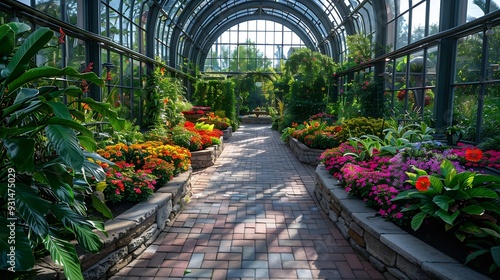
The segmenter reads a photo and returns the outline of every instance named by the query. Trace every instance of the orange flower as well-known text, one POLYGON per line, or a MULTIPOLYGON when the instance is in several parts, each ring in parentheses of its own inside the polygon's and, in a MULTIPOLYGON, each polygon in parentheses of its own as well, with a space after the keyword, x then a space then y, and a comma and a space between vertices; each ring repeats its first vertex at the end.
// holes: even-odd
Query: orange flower
POLYGON ((465 154, 465 158, 467 161, 474 162, 479 162, 481 159, 483 155, 483 152, 479 149, 475 148, 473 149, 467 149, 465 154))
POLYGON ((420 191, 427 191, 431 183, 428 176, 422 176, 418 178, 416 182, 416 188, 420 191))
POLYGON ((60 26, 59 31, 60 35, 58 39, 58 44, 64 44, 65 42, 65 33, 61 27, 60 26))
POLYGON ((163 101, 164 105, 168 103, 169 99, 168 101, 168 98, 165 98, 163 101))

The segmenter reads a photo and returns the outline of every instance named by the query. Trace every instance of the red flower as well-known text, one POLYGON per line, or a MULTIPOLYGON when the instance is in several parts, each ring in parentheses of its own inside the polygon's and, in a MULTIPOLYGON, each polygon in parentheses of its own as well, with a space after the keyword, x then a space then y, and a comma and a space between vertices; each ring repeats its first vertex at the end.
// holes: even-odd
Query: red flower
POLYGON ((431 183, 428 176, 422 176, 418 178, 416 182, 416 188, 420 191, 427 191, 429 186, 431 185, 431 183))
POLYGON ((403 100, 405 98, 406 94, 406 90, 401 90, 397 93, 397 97, 399 100, 403 100))
POLYGON ((93 67, 93 62, 90 62, 82 73, 87 73, 92 71, 93 67))
POLYGON ((479 149, 475 148, 476 149, 467 149, 465 153, 465 158, 467 161, 474 162, 479 162, 483 156, 483 152, 479 149))
POLYGON ((111 72, 109 71, 108 70, 107 75, 105 80, 107 81, 111 81, 112 79, 111 72))
POLYGON ((64 31, 63 31, 61 27, 60 26, 59 31, 60 35, 58 39, 58 44, 64 44, 65 42, 65 35, 66 35, 64 31))

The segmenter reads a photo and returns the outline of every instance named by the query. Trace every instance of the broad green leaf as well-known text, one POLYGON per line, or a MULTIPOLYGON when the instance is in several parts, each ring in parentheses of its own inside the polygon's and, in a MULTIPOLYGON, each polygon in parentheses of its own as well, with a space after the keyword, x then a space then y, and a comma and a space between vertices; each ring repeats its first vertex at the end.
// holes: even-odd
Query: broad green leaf
POLYGON ((29 228, 36 234, 40 236, 45 236, 48 232, 48 223, 45 219, 45 215, 47 214, 50 207, 50 202, 41 198, 32 188, 21 183, 16 183, 16 194, 15 198, 17 211, 22 218, 26 223, 29 228))
POLYGON ((442 209, 446 211, 448 211, 449 207, 450 206, 456 201, 450 197, 446 195, 438 195, 433 198, 433 202, 437 205, 442 209))
POLYGON ((68 86, 70 87, 65 88, 63 92, 63 94, 71 97, 75 97, 80 98, 82 96, 83 92, 81 88, 74 86, 68 86))
POLYGON ((479 186, 484 184, 485 183, 500 183, 500 176, 496 176, 484 174, 477 174, 474 178, 473 182, 473 186, 479 186))
POLYGON ((445 177, 447 177, 455 168, 452 162, 446 159, 440 164, 441 174, 445 177))
POLYGON ((429 179, 431 183, 432 189, 437 193, 441 193, 443 189, 443 185, 442 181, 438 178, 434 176, 430 175, 432 176, 429 176, 429 179))
POLYGON ((71 108, 69 108, 69 110, 72 116, 76 119, 81 122, 85 122, 85 114, 82 112, 78 110, 71 108))
POLYGON ((13 29, 9 26, 7 25, 0 25, 0 57, 2 57, 6 55, 11 54, 15 47, 15 33, 13 29))
POLYGON ((467 222, 467 223, 462 224, 459 229, 459 230, 469 234, 477 235, 481 234, 481 230, 479 226, 476 224, 471 222, 467 222))
POLYGON ((437 205, 436 204, 429 201, 430 202, 426 203, 420 207, 420 210, 425 213, 430 214, 428 215, 434 216, 436 211, 439 211, 441 208, 437 205))
POLYGON ((436 212, 437 216, 443 220, 446 223, 450 225, 454 225, 454 222, 460 213, 460 211, 457 211, 450 215, 448 212, 441 209, 436 212))
POLYGON ((114 218, 112 213, 110 209, 108 207, 96 194, 92 193, 91 195, 92 201, 92 206, 100 213, 105 217, 111 219, 113 219, 114 218))
POLYGON ((32 269, 35 264, 35 258, 32 249, 31 243, 22 226, 18 225, 14 221, 8 220, 4 217, 0 217, 0 269, 6 270, 10 267, 15 267, 15 271, 26 271, 32 269), (15 261, 12 260, 10 255, 15 255, 15 261), (11 232, 15 232, 14 238, 11 238, 11 232))
POLYGON ((84 98, 77 101, 76 102, 82 103, 86 103, 92 110, 93 111, 99 113, 108 119, 110 123, 115 130, 120 131, 124 129, 125 125, 125 120, 118 117, 117 113, 114 111, 110 109, 110 104, 106 103, 98 102, 94 100, 91 98, 84 98))
POLYGON ((82 135, 78 135, 77 137, 79 140, 80 144, 85 150, 93 152, 97 151, 97 145, 94 139, 94 138, 82 135))
POLYGON ((86 159, 85 159, 83 163, 83 172, 86 177, 91 177, 88 175, 91 175, 95 180, 100 181, 104 181, 106 178, 106 174, 101 166, 93 162, 86 159))
POLYGON ((468 194, 471 198, 498 198, 499 196, 494 190, 486 188, 476 187, 478 188, 473 188, 465 190, 464 192, 468 194))
POLYGON ((49 142, 54 148, 65 164, 75 170, 81 170, 83 166, 84 157, 77 138, 74 132, 69 128, 59 125, 48 125, 45 130, 49 142))
POLYGON ((462 211, 468 214, 475 215, 482 215, 485 211, 485 209, 484 208, 477 205, 470 205, 463 208, 462 211))
POLYGON ((478 204, 482 207, 486 210, 497 214, 500 214, 500 206, 495 204, 496 203, 488 202, 482 202, 478 204))
POLYGON ((488 234, 488 235, 492 236, 497 239, 500 239, 500 233, 489 228, 481 228, 481 230, 482 230, 488 234))
POLYGON ((421 212, 419 212, 412 218, 411 222, 411 226, 414 231, 416 231, 419 229, 427 215, 425 213, 421 212))
POLYGON ((83 279, 83 277, 80 264, 74 245, 67 241, 58 238, 52 235, 45 235, 43 238, 43 243, 45 247, 50 253, 53 261, 57 264, 62 266, 64 270, 65 277, 69 280, 78 279, 83 279))
POLYGON ((52 191, 57 198, 61 201, 69 205, 73 205, 75 195, 71 185, 73 180, 73 176, 66 171, 61 165, 52 165, 44 169, 40 172, 44 175, 44 179, 48 185, 50 185, 52 191))
POLYGON ((37 89, 27 88, 23 88, 21 89, 20 89, 13 104, 19 104, 27 101, 37 96, 39 92, 37 89))
POLYGON ((66 205, 61 203, 57 203, 52 206, 51 210, 52 214, 62 222, 64 226, 72 231, 75 235, 78 242, 81 247, 90 252, 94 253, 98 253, 103 247, 103 243, 96 233, 92 232, 93 224, 80 215, 75 212, 66 205))
POLYGON ((419 191, 418 190, 410 189, 412 190, 407 190, 399 193, 395 198, 391 199, 391 201, 395 201, 400 200, 413 198, 413 194, 419 193, 419 191))
POLYGON ((54 115, 58 117, 63 119, 72 120, 72 117, 66 105, 60 102, 49 101, 45 103, 47 104, 52 108, 54 115))
POLYGON ((45 124, 58 125, 60 125, 66 127, 71 128, 79 132, 83 135, 87 137, 93 137, 93 134, 89 129, 82 125, 72 120, 64 119, 57 117, 52 117, 45 122, 45 124))
POLYGON ((490 248, 492 258, 493 258, 494 263, 498 266, 500 266, 500 246, 497 246, 490 248))
POLYGON ((1 78, 6 78, 3 83, 7 85, 16 79, 20 78, 21 74, 25 71, 29 62, 36 54, 40 50, 53 38, 53 32, 49 28, 45 27, 40 27, 35 30, 25 39, 23 43, 18 49, 12 58, 7 66, 0 74, 1 78))
POLYGON ((16 171, 19 173, 32 173, 35 169, 34 158, 35 144, 35 140, 25 137, 14 137, 10 138, 2 139, 3 145, 5 147, 7 154, 12 161, 12 162, 16 167, 16 171))
POLYGON ((8 22, 10 23, 6 23, 15 33, 17 35, 30 31, 31 29, 30 25, 26 24, 27 23, 15 22, 8 22))
POLYGON ((490 250, 482 249, 483 250, 478 250, 473 252, 473 253, 467 255, 465 263, 466 264, 471 261, 475 259, 479 256, 490 252, 490 250))
POLYGON ((42 78, 48 78, 66 76, 88 80, 86 81, 94 83, 100 86, 104 86, 104 81, 100 78, 93 72, 81 73, 75 69, 71 67, 67 67, 62 69, 49 66, 43 66, 39 67, 30 69, 17 79, 9 83, 8 86, 9 91, 11 92, 22 86, 27 83, 35 81, 42 78))

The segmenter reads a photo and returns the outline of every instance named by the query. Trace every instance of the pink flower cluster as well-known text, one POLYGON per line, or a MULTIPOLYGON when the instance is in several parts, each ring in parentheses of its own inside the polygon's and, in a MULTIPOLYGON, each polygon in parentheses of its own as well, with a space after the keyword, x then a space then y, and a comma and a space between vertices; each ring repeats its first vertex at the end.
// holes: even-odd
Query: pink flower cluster
POLYGON ((474 148, 473 146, 465 145, 458 148, 454 148, 453 153, 457 156, 460 163, 469 168, 487 167, 494 168, 500 170, 500 151, 494 150, 489 150, 483 151, 481 160, 477 162, 468 161, 466 158, 466 154, 467 150, 474 148))

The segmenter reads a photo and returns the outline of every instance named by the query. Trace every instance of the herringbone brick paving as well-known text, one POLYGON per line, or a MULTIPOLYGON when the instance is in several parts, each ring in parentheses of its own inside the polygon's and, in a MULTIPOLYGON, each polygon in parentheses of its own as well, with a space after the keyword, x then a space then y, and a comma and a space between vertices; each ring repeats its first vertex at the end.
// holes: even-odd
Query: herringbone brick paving
POLYGON ((214 166, 193 173, 193 197, 177 219, 163 231, 154 243, 140 256, 110 279, 144 280, 149 279, 375 279, 384 279, 381 273, 374 269, 368 261, 360 259, 336 228, 324 215, 311 195, 314 188, 314 167, 300 163, 285 144, 279 140, 279 133, 270 129, 268 125, 243 125, 225 144, 224 150, 214 166))

